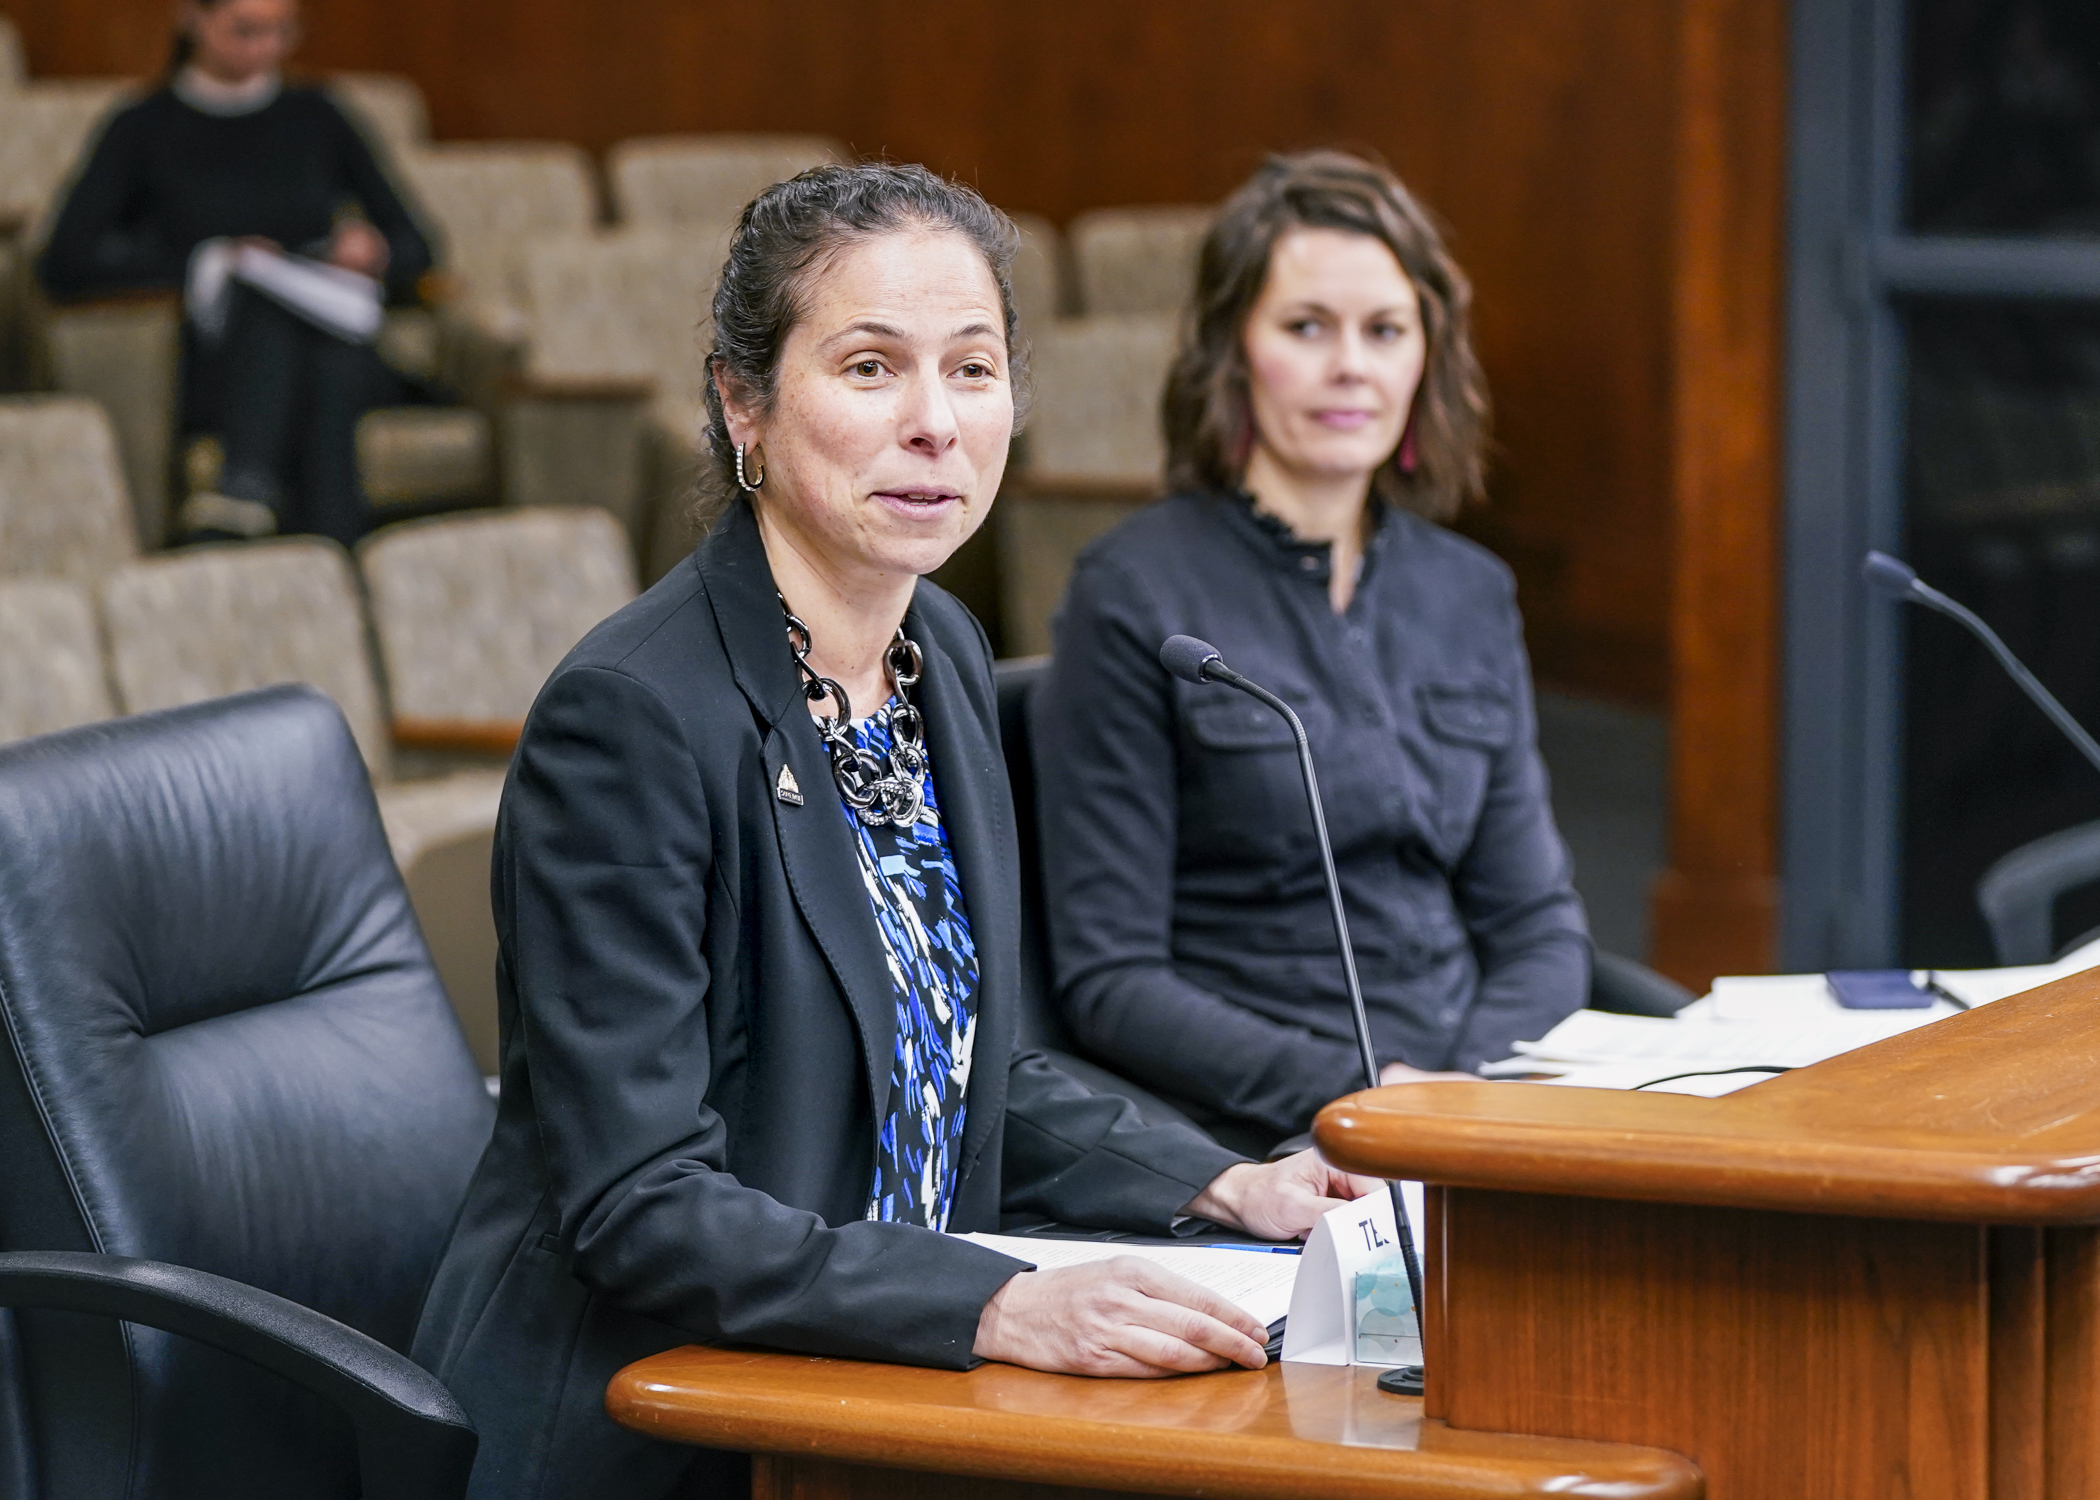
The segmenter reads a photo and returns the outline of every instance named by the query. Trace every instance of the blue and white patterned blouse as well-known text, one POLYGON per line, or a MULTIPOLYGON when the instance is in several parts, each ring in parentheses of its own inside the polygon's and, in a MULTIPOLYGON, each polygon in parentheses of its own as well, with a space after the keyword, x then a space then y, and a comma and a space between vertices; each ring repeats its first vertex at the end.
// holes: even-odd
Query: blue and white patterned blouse
MULTIPOLYGON (((966 1098, 974 1040, 979 968, 964 902, 929 768, 922 818, 908 827, 866 825, 842 798, 841 806, 855 834, 861 873, 884 943, 897 1002, 898 1022, 887 1118, 880 1123, 867 1219, 945 1230, 951 1210, 965 1122, 966 1098)), ((855 743, 886 765, 894 698, 875 714, 851 727, 855 743)))

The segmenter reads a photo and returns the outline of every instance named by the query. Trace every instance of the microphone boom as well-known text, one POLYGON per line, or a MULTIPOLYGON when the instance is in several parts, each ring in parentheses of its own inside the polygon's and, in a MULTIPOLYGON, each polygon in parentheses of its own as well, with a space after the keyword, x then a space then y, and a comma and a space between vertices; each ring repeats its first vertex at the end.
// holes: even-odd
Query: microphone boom
MULTIPOLYGON (((1367 1088, 1379 1088, 1379 1068, 1373 1046, 1342 895, 1307 734, 1299 717, 1286 701, 1232 669, 1213 646, 1189 635, 1174 635, 1160 649, 1161 664, 1173 677, 1192 683, 1221 682, 1254 697, 1284 718, 1292 731, 1316 835, 1367 1088)), ((1397 1181, 1389 1184, 1404 1266, 1419 1321, 1423 1300, 1422 1276, 1414 1245, 1411 1221, 1397 1181)))

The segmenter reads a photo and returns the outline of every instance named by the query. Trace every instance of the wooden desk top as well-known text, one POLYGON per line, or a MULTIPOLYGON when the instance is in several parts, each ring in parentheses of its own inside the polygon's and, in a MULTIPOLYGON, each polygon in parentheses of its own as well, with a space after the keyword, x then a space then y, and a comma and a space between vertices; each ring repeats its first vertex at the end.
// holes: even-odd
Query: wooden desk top
POLYGON ((845 1463, 1113 1490, 1273 1500, 1316 1494, 1341 1500, 1513 1500, 1520 1496, 1611 1495, 1617 1500, 1694 1500, 1705 1492, 1700 1470, 1679 1455, 1647 1447, 1455 1431, 1423 1418, 1421 1401, 1377 1392, 1374 1370, 1273 1363, 1268 1369, 1143 1382, 1055 1376, 992 1363, 963 1373, 768 1353, 685 1347, 640 1361, 614 1376, 606 1408, 621 1424, 659 1438, 758 1453, 819 1456, 845 1463))
POLYGON ((1480 1082, 1415 1084, 1358 1093, 1330 1104, 1316 1119, 1314 1136, 1326 1157, 1351 1170, 1453 1186, 1891 1218, 2037 1224, 2100 1223, 2100 969, 2077 975, 1718 1098, 1480 1082))

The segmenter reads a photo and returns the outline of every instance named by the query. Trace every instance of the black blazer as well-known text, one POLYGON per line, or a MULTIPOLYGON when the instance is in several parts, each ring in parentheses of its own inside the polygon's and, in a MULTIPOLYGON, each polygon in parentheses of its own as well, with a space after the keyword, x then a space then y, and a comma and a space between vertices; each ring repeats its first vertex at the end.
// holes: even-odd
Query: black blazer
MULTIPOLYGON (((893 1057, 896 1005, 884 953, 821 744, 802 698, 755 518, 740 504, 685 564, 586 638, 548 681, 529 717, 506 786, 493 861, 503 1068, 498 1123, 430 1292, 413 1352, 457 1394, 482 1433, 472 1495, 589 1497, 728 1492, 745 1482, 736 1463, 625 1433, 603 1414, 604 1383, 623 1363, 685 1342, 720 1342, 966 1368, 981 1307, 1021 1263, 936 1233, 863 1220, 893 1057), (776 797, 782 767, 791 768, 805 805, 776 797)), ((1122 1100, 1093 1095, 1014 1043, 1019 987, 1018 863, 986 641, 970 614, 936 586, 920 585, 905 626, 926 656, 920 696, 936 778, 981 963, 978 1031, 952 1229, 996 1230, 1004 1210, 1160 1233, 1204 1184, 1239 1158, 1185 1128, 1146 1128, 1122 1100)))

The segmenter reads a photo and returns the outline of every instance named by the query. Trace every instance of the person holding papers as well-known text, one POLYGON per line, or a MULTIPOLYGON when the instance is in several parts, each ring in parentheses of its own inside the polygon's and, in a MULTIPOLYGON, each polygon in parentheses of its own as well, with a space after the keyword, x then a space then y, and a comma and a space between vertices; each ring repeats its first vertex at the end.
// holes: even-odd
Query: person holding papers
POLYGON ((1291 1239, 1374 1184, 1331 1171, 1312 1154, 1258 1167, 1184 1126, 1147 1126, 1125 1100, 1093 1094, 1018 1045, 1020 881, 985 634, 957 602, 925 579, 983 523, 1004 471, 1020 390, 1009 273, 1018 233, 975 193, 915 166, 822 166, 768 189, 744 210, 712 301, 706 540, 646 595, 593 630, 554 673, 528 716, 504 793, 493 862, 502 1060, 499 1119, 429 1293, 412 1353, 455 1392, 481 1433, 474 1497, 746 1495, 742 1459, 666 1445, 620 1429, 604 1413, 606 1381, 632 1359, 697 1339, 962 1369, 984 1358, 1095 1376, 1148 1376, 1263 1363, 1264 1326, 1225 1298, 1137 1257, 1045 1270, 964 1237, 1016 1212, 1162 1235, 1190 1215, 1269 1239, 1291 1239))
POLYGON ((1176 1103, 1221 1138, 1255 1154, 1305 1129, 1321 1105, 1360 1086, 1362 1072, 1318 854, 1289 726, 1269 709, 1223 687, 1177 682, 1158 661, 1166 637, 1193 634, 1295 707, 1309 732, 1384 1082, 1498 1060, 1584 1004, 1590 956, 1586 925, 1536 747, 1531 682, 1511 577, 1500 560, 1440 525, 1482 490, 1488 400, 1469 337, 1467 285, 1426 214, 1388 170, 1338 152, 1272 158, 1223 208, 1202 249, 1191 327, 1169 378, 1163 407, 1171 496, 1121 525, 1081 555, 1055 628, 1055 657, 1032 711, 1048 917, 1062 1014, 1085 1050, 1176 1103))
POLYGON ((279 69, 299 37, 297 0, 184 0, 173 65, 162 87, 110 120, 66 197, 37 266, 45 289, 59 302, 146 288, 186 292, 181 424, 184 431, 216 433, 225 453, 218 494, 197 497, 177 522, 191 533, 249 535, 298 530, 353 543, 370 523, 356 468, 355 427, 363 411, 402 399, 401 385, 370 347, 381 302, 409 300, 433 258, 424 236, 357 129, 320 90, 285 85, 279 69))

